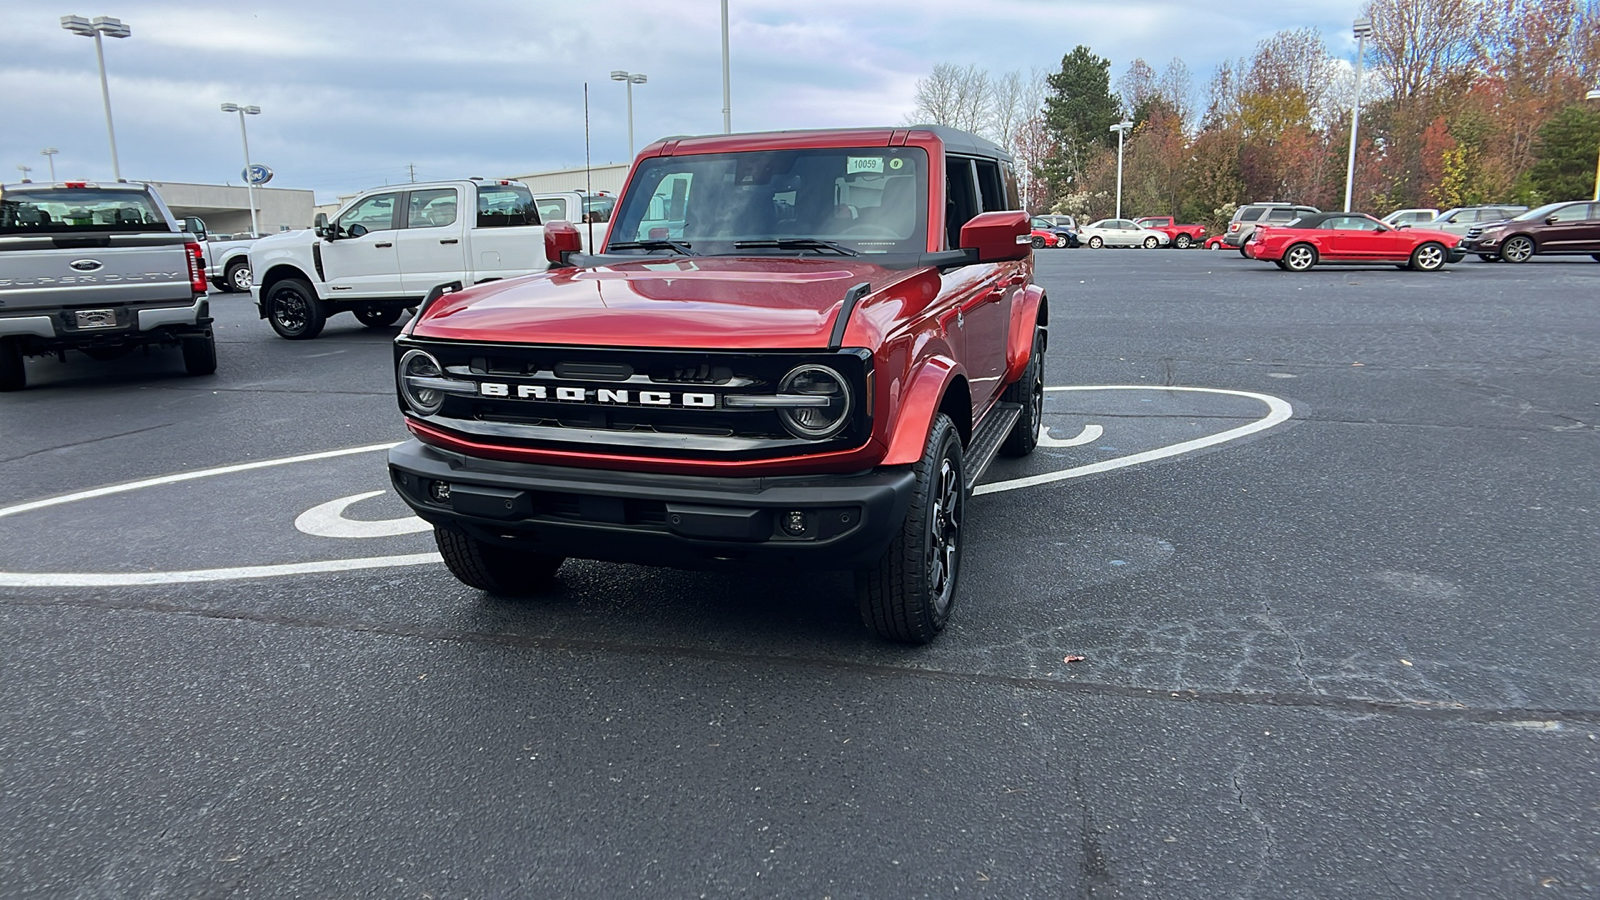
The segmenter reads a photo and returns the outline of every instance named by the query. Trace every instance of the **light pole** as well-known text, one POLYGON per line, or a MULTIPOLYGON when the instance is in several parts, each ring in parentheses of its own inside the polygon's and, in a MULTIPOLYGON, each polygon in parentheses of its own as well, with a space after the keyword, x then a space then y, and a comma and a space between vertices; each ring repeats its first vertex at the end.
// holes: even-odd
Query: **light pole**
POLYGON ((1125 120, 1109 127, 1109 131, 1118 133, 1118 158, 1116 200, 1116 211, 1115 218, 1121 219, 1121 208, 1123 173, 1123 152, 1124 132, 1133 127, 1133 123, 1125 120))
POLYGON ((41 155, 45 155, 49 163, 50 179, 52 183, 56 181, 53 163, 53 156, 59 153, 59 149, 51 147, 52 148, 46 148, 40 151, 41 155))
POLYGON ((613 70, 610 76, 612 80, 625 82, 627 87, 628 130, 629 138, 629 157, 630 163, 634 155, 634 139, 633 116, 632 85, 646 83, 648 79, 646 75, 618 70, 613 70))
POLYGON ((103 51, 102 35, 118 38, 128 38, 131 34, 131 28, 118 19, 103 16, 90 20, 80 16, 71 15, 60 17, 61 27, 80 36, 93 37, 95 44, 115 179, 122 182, 115 140, 108 86, 103 51))
POLYGON ((29 174, 33 169, 25 164, 20 164, 15 167, 22 173, 22 182, 26 183, 30 181, 29 174))
POLYGON ((221 104, 221 112, 238 113, 240 122, 245 162, 245 177, 250 207, 252 230, 252 235, 259 235, 256 206, 253 192, 254 182, 252 177, 250 157, 245 122, 245 115, 259 115, 261 111, 257 105, 242 106, 230 102, 221 104))
MULTIPOLYGON (((1600 202, 1600 156, 1597 156, 1597 163, 1594 196, 1595 201, 1600 202)), ((1590 101, 1600 100, 1600 88, 1586 93, 1585 100, 1590 101)))
POLYGON ((728 0, 721 0, 722 73, 723 101, 722 109, 724 130, 725 134, 731 133, 731 94, 729 44, 729 21, 728 0))
POLYGON ((1361 95, 1361 84, 1365 39, 1373 34, 1372 20, 1363 18, 1355 20, 1353 24, 1353 32, 1358 41, 1358 49, 1355 67, 1355 89, 1352 113, 1352 130, 1348 155, 1346 187, 1343 210, 1350 213, 1352 205, 1353 187, 1361 95))

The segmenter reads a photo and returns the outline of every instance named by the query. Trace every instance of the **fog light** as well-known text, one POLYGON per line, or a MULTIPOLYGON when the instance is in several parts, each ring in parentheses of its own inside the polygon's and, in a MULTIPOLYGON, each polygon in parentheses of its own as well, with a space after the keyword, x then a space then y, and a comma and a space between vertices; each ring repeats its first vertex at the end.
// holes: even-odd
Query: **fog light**
POLYGON ((450 499, 450 484, 440 481, 432 481, 429 486, 429 494, 432 500, 439 503, 448 503, 450 499))
POLYGON ((796 537, 803 536, 807 530, 807 525, 804 513, 797 510, 787 512, 783 515, 782 526, 786 533, 796 537))

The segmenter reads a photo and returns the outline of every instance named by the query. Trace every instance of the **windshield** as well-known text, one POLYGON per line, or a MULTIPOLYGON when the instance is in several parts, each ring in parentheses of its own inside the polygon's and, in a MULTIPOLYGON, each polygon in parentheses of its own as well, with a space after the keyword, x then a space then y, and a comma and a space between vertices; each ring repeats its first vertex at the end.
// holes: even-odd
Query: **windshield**
POLYGON ((694 254, 728 254, 758 248, 763 252, 824 252, 815 245, 823 241, 861 254, 926 251, 926 152, 916 147, 769 150, 653 158, 640 162, 612 224, 606 252, 659 252, 667 241, 691 248, 694 254), (756 242, 770 245, 760 248, 749 246, 756 242), (647 246, 628 247, 639 241, 647 246))
POLYGON ((1521 214, 1514 217, 1513 221, 1528 221, 1539 220, 1547 217, 1563 207, 1568 205, 1571 201, 1565 201, 1542 206, 1521 214))
POLYGON ((124 190, 67 189, 13 192, 0 199, 0 233, 61 232, 149 231, 153 226, 162 231, 168 230, 167 222, 146 194, 124 190))

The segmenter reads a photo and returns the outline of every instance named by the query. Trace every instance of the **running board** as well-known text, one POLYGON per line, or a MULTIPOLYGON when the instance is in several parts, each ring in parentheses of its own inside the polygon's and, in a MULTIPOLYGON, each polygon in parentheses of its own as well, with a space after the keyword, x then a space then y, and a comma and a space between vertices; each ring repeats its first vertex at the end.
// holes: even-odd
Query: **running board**
POLYGON ((966 451, 966 487, 970 491, 981 478, 998 453, 1002 445, 1023 412, 1023 405, 1016 403, 1001 402, 996 404, 978 426, 966 451))

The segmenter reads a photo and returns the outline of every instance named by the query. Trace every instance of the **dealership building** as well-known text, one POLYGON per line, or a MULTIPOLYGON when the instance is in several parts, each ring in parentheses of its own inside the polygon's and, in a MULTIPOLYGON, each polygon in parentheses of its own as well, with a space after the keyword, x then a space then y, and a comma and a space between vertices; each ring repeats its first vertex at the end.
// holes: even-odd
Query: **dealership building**
MULTIPOLYGON (((251 232, 250 190, 242 186, 150 181, 173 214, 180 219, 192 216, 202 218, 211 234, 246 233, 251 232)), ((256 187, 254 193, 258 225, 262 235, 311 227, 314 215, 314 192, 310 190, 256 187)))

